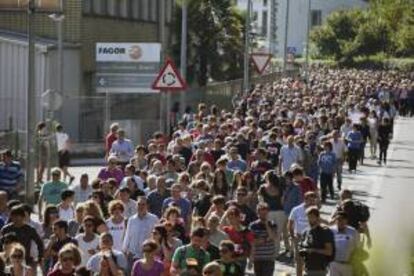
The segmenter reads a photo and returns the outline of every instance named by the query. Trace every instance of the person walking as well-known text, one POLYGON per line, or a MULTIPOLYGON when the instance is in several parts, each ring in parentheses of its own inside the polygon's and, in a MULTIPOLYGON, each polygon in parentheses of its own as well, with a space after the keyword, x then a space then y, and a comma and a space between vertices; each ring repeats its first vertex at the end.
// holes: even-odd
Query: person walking
POLYGON ((359 243, 359 236, 357 231, 352 227, 348 225, 348 217, 346 213, 340 210, 336 215, 335 219, 336 221, 336 225, 330 227, 330 230, 334 233, 335 247, 335 256, 334 260, 330 264, 329 268, 330 272, 329 276, 352 276, 353 274, 351 262, 351 258, 357 247, 359 243))
POLYGON ((69 152, 71 144, 70 143, 69 135, 63 131, 63 126, 59 124, 56 127, 56 134, 55 132, 58 154, 58 158, 59 168, 62 170, 63 174, 63 180, 65 181, 67 176, 68 178, 69 176, 69 184, 70 184, 74 181, 75 177, 68 170, 69 164, 70 166, 70 152, 69 152))
POLYGON ((303 257, 304 261, 305 276, 326 276, 328 267, 335 254, 334 234, 330 229, 320 225, 320 214, 318 208, 314 206, 307 208, 306 213, 310 227, 305 231, 299 244, 299 254, 303 257))
POLYGON ((336 168, 336 157, 332 150, 332 143, 327 140, 324 144, 324 151, 319 155, 318 165, 320 169, 320 175, 321 195, 322 203, 326 202, 327 192, 328 188, 330 195, 331 199, 334 199, 333 179, 336 168))
POLYGON ((147 198, 143 196, 139 196, 137 200, 137 214, 131 217, 128 221, 124 238, 123 247, 123 251, 126 255, 128 259, 129 266, 127 267, 132 268, 133 262, 137 259, 142 258, 142 244, 146 239, 150 238, 152 230, 159 220, 156 215, 152 214, 148 212, 148 205, 147 198))
POLYGON ((386 118, 383 118, 378 128, 378 142, 380 151, 379 156, 377 163, 381 165, 383 161, 386 166, 387 160, 387 152, 391 137, 392 133, 390 122, 390 119, 386 118))
POLYGON ((275 266, 275 258, 279 253, 275 250, 280 248, 276 244, 278 238, 277 235, 278 231, 277 226, 273 221, 268 221, 269 208, 268 203, 260 202, 257 206, 257 212, 259 219, 251 223, 249 227, 250 231, 253 233, 255 238, 253 242, 253 254, 254 271, 255 275, 273 275, 275 266))
POLYGON ((370 133, 369 135, 370 139, 370 149, 371 159, 375 159, 376 157, 378 141, 378 131, 379 123, 377 114, 375 111, 371 111, 368 118, 368 121, 370 133))
POLYGON ((361 147, 362 142, 363 144, 363 138, 361 133, 358 129, 358 125, 353 123, 352 130, 347 134, 346 139, 348 150, 349 156, 348 154, 349 172, 353 172, 351 171, 356 172, 358 159, 360 153, 361 147))

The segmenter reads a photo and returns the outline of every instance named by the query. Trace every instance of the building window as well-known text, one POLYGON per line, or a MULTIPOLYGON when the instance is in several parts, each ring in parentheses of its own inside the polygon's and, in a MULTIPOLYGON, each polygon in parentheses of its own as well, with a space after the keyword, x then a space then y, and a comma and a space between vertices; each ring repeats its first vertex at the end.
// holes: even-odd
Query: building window
POLYGON ((131 4, 130 3, 131 7, 131 17, 134 19, 140 19, 140 1, 138 0, 130 0, 131 4))
POLYGON ((262 16, 262 27, 261 25, 262 29, 261 32, 264 37, 268 36, 267 35, 268 15, 267 11, 263 11, 262 16))
POLYGON ((170 23, 172 21, 173 7, 173 1, 175 0, 167 0, 166 3, 166 10, 165 8, 166 16, 166 23, 170 23))
POLYGON ((150 0, 148 4, 149 4, 148 11, 149 9, 149 20, 155 22, 159 21, 158 20, 157 16, 158 4, 158 0, 150 0))
POLYGON ((94 0, 84 0, 83 3, 83 12, 89 14, 92 12, 92 1, 94 0))
POLYGON ((311 13, 311 27, 321 25, 322 23, 322 11, 320 10, 312 10, 311 13))
POLYGON ((92 13, 100 15, 106 15, 108 10, 107 4, 107 0, 91 0, 93 5, 92 8, 92 13))
POLYGON ((152 1, 150 0, 141 0, 140 3, 140 9, 141 7, 140 15, 140 19, 145 20, 143 21, 148 21, 149 19, 149 1, 152 1))
POLYGON ((267 3, 268 1, 267 0, 263 0, 263 6, 266 7, 267 7, 267 3))

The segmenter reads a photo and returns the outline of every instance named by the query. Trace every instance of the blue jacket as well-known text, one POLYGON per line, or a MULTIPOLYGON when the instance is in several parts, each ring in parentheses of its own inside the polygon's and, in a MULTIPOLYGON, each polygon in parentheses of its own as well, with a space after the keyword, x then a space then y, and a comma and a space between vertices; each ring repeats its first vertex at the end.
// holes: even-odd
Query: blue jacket
POLYGON ((301 204, 303 201, 301 194, 300 187, 297 185, 292 183, 292 184, 286 186, 284 193, 284 198, 283 205, 284 211, 287 216, 289 216, 292 209, 297 206, 301 204))
POLYGON ((318 165, 320 169, 321 173, 332 174, 335 172, 336 166, 336 162, 337 162, 335 154, 331 151, 329 152, 323 151, 319 156, 318 165))

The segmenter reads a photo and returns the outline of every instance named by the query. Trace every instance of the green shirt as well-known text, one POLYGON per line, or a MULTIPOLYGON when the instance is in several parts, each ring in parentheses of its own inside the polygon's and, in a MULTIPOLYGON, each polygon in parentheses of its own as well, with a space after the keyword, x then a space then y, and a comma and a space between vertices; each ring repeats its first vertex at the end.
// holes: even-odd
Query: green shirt
POLYGON ((195 249, 193 246, 189 245, 185 245, 178 248, 177 249, 174 254, 172 260, 173 263, 177 263, 180 269, 186 269, 187 267, 186 263, 186 259, 192 258, 197 260, 198 264, 199 267, 202 268, 208 263, 210 262, 210 257, 208 252, 203 249, 195 249))
POLYGON ((59 181, 55 182, 50 182, 46 183, 41 187, 40 196, 48 204, 52 204, 57 205, 61 200, 61 192, 67 189, 68 189, 68 185, 66 183, 59 181))

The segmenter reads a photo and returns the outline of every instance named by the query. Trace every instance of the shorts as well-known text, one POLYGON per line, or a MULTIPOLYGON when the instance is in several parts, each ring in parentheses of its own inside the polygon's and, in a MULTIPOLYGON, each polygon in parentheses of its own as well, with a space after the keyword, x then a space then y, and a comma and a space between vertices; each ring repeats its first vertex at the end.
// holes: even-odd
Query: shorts
POLYGON ((60 168, 67 167, 70 165, 70 160, 69 151, 65 150, 62 150, 58 152, 59 166, 60 168))

